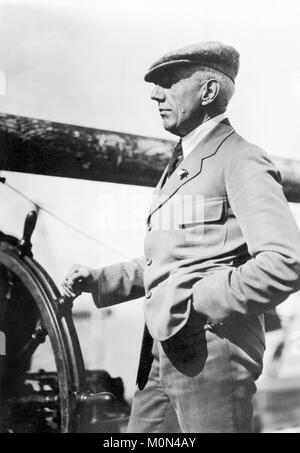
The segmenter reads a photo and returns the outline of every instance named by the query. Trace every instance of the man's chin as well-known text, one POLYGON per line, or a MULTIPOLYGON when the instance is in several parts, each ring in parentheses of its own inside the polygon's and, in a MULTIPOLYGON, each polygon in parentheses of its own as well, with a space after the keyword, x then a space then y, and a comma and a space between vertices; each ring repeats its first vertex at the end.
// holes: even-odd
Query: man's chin
POLYGON ((163 126, 165 130, 173 134, 178 136, 180 135, 178 129, 177 131, 176 125, 172 124, 171 125, 168 121, 164 121, 163 119, 163 126))

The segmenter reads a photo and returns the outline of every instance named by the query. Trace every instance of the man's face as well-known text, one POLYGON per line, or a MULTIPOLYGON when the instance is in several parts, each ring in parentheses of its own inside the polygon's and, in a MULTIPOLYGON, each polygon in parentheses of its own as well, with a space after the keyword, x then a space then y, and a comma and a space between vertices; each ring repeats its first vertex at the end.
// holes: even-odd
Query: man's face
POLYGON ((184 136, 196 127, 202 122, 202 113, 203 109, 201 105, 200 89, 204 82, 194 75, 195 67, 174 67, 164 74, 155 85, 154 89, 151 95, 151 99, 157 101, 160 114, 163 120, 164 129, 178 136, 184 136))

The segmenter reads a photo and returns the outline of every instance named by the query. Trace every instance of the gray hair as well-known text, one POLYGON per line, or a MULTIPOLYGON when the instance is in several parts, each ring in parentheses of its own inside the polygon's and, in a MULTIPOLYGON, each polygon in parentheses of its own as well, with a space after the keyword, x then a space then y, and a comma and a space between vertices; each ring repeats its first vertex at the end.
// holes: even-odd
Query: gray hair
POLYGON ((198 66, 194 74, 198 78, 199 78, 202 83, 210 79, 216 79, 219 83, 219 92, 214 102, 214 106, 215 110, 221 113, 225 112, 228 104, 233 95, 235 91, 235 85, 233 81, 227 76, 221 72, 207 67, 198 66))

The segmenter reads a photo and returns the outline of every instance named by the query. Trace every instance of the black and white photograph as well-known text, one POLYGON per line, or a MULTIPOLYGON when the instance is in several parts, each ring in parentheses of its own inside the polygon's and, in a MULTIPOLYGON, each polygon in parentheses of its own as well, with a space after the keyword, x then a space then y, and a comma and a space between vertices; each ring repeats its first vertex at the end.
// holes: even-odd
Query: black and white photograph
POLYGON ((200 447, 201 433, 232 434, 300 433, 300 112, 300 4, 295 0, 151 0, 0 0, 0 433, 99 434, 103 447, 123 448, 200 447))

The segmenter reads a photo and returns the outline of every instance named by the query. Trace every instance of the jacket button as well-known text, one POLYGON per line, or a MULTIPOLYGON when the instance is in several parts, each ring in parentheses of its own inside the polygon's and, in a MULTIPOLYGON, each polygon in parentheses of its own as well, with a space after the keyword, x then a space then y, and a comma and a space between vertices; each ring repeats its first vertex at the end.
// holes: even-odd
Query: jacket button
POLYGON ((151 231, 152 227, 151 223, 147 223, 147 230, 150 231, 151 231))
POLYGON ((146 298, 149 299, 151 297, 152 293, 150 290, 148 290, 145 295, 146 298))
POLYGON ((146 265, 149 266, 152 264, 152 260, 149 256, 146 260, 146 265))

